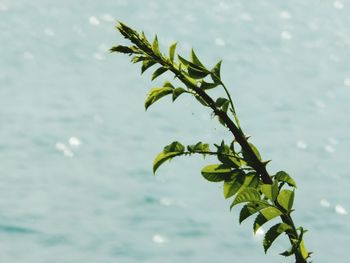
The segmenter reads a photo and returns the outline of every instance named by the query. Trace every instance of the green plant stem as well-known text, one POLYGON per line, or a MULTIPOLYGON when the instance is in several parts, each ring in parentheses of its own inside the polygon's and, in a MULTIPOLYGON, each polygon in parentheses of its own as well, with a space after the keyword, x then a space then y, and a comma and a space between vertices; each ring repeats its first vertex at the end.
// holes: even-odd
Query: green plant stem
MULTIPOLYGON (((217 108, 213 99, 203 90, 198 87, 182 72, 171 64, 161 58, 162 57, 153 56, 160 64, 166 67, 175 74, 179 80, 201 97, 208 105, 224 122, 242 148, 250 157, 252 166, 258 174, 260 174, 262 180, 264 184, 272 184, 273 182, 269 174, 266 169, 266 165, 262 162, 259 159, 249 144, 241 128, 238 128, 232 120, 228 117, 227 113, 217 108)), ((293 234, 289 233, 287 234, 291 244, 293 244, 292 240, 299 236, 298 235, 292 219, 290 216, 282 215, 281 218, 282 222, 289 224, 293 226, 293 234)), ((298 248, 295 253, 295 257, 296 263, 305 263, 307 262, 303 257, 300 250, 298 248)))
MULTIPOLYGON (((175 74, 175 75, 189 90, 194 92, 197 95, 213 110, 214 114, 218 116, 230 131, 245 153, 249 156, 250 161, 249 165, 253 168, 260 177, 264 184, 271 184, 274 182, 266 169, 266 164, 260 160, 248 142, 240 126, 234 107, 232 99, 225 85, 221 81, 219 81, 224 89, 232 107, 233 114, 236 124, 230 118, 225 111, 223 111, 216 106, 214 101, 204 90, 197 86, 197 83, 187 75, 188 74, 173 62, 167 59, 159 52, 154 52, 150 44, 142 39, 140 37, 136 32, 128 28, 124 28, 124 32, 121 28, 120 31, 125 37, 130 39, 134 44, 140 48, 140 51, 134 52, 151 58, 156 62, 175 74)), ((292 218, 289 213, 285 213, 280 216, 282 221, 292 227, 293 233, 287 233, 290 242, 293 246, 293 240, 300 238, 292 218)), ((296 263, 304 263, 308 262, 304 258, 301 252, 300 245, 294 253, 296 263)), ((274 205, 281 208, 277 201, 273 201, 274 205)), ((208 152, 208 154, 214 154, 214 152, 208 152)))
POLYGON ((233 101, 229 92, 228 91, 228 90, 224 83, 220 80, 220 85, 223 87, 228 98, 229 99, 232 110, 233 115, 238 128, 241 129, 240 127, 240 123, 237 115, 236 112, 233 102, 233 101))

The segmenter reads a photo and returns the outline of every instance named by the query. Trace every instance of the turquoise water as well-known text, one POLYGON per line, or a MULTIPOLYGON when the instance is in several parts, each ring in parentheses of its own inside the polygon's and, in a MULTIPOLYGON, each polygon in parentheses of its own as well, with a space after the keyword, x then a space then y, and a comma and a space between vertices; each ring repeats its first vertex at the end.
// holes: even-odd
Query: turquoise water
POLYGON ((176 160, 162 167, 155 178, 150 174, 153 157, 169 142, 176 140, 189 144, 199 141, 217 142, 229 136, 199 104, 184 96, 174 105, 165 100, 144 113, 143 102, 148 88, 158 84, 149 82, 149 74, 141 77, 137 66, 131 65, 126 57, 107 53, 108 47, 125 41, 113 30, 117 18, 153 36, 157 32, 163 48, 178 39, 180 51, 187 55, 192 45, 206 64, 212 65, 220 58, 224 59, 222 75, 232 92, 243 127, 261 151, 264 159, 273 159, 268 171, 287 170, 298 182, 295 218, 297 223, 309 229, 306 242, 317 263, 348 263, 347 253, 350 243, 348 150, 350 146, 350 66, 350 1, 280 1, 276 0, 244 1, 130 1, 104 0, 98 1, 0 0, 0 124, 0 262, 13 263, 102 263, 119 262, 123 263, 234 262, 293 262, 276 255, 288 246, 282 237, 265 257, 261 244, 262 235, 253 236, 250 221, 238 226, 237 211, 229 212, 229 202, 224 200, 221 186, 204 182, 198 171, 209 161, 198 158, 176 160))

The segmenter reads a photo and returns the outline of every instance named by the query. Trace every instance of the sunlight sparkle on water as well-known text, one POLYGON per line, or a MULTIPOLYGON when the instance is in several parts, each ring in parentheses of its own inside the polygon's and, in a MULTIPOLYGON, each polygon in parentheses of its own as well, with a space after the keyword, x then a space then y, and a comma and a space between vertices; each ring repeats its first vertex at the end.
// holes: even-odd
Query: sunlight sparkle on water
POLYGON ((172 200, 168 199, 170 198, 163 197, 160 199, 160 203, 165 206, 171 206, 173 204, 172 200))
POLYGON ((57 150, 62 152, 64 156, 71 157, 75 156, 74 155, 74 154, 69 147, 65 145, 65 144, 61 142, 57 142, 55 146, 55 147, 57 150))
POLYGON ((329 143, 333 145, 335 145, 339 144, 338 140, 337 139, 333 137, 329 137, 328 140, 329 143))
POLYGON ((153 235, 152 239, 154 243, 161 244, 168 242, 168 239, 163 236, 159 234, 154 234, 156 235, 153 235))
POLYGON ((286 31, 282 31, 281 33, 281 37, 286 40, 288 40, 292 39, 292 36, 290 32, 286 31))
POLYGON ((343 9, 344 8, 344 4, 340 1, 335 1, 333 4, 336 9, 343 9))
POLYGON ((23 54, 23 58, 27 60, 31 60, 35 58, 34 57, 32 53, 28 51, 25 51, 23 54))
POLYGON ((339 205, 336 205, 334 209, 337 214, 343 215, 347 215, 347 213, 346 209, 342 206, 338 204, 339 205))
POLYGON ((217 46, 221 46, 222 47, 226 45, 226 42, 221 38, 217 38, 215 39, 215 43, 217 46))
POLYGON ((307 145, 304 141, 300 140, 296 143, 296 146, 301 149, 306 149, 307 147, 307 145))
POLYGON ((331 145, 326 145, 324 148, 325 151, 329 153, 334 153, 335 152, 335 148, 331 145))
POLYGON ((345 78, 344 83, 345 86, 350 87, 350 77, 346 77, 348 78, 345 78))
POLYGON ((8 7, 4 4, 0 2, 0 11, 8 11, 8 7))
POLYGON ((44 32, 47 36, 51 37, 55 36, 55 35, 54 31, 50 28, 46 28, 44 31, 44 32))
POLYGON ((329 208, 330 206, 330 204, 328 200, 324 198, 320 200, 320 204, 322 207, 329 208))
POLYGON ((96 26, 100 24, 100 22, 96 16, 91 16, 89 19, 89 23, 92 25, 96 26))
POLYGON ((75 146, 76 147, 81 145, 81 140, 80 142, 79 138, 73 136, 69 138, 69 143, 71 146, 75 146))
POLYGON ((291 16, 289 12, 285 11, 283 11, 279 13, 280 18, 285 19, 291 19, 292 16, 291 16))

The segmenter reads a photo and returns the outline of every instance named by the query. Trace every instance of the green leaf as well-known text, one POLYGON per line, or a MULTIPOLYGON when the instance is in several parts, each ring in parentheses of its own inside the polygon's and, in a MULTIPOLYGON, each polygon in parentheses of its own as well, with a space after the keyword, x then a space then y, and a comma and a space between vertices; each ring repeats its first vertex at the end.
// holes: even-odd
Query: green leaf
POLYGON ((210 151, 209 146, 209 144, 203 144, 202 142, 198 142, 197 144, 192 145, 188 145, 187 148, 189 152, 193 153, 200 152, 198 153, 204 152, 208 152, 210 151))
POLYGON ((157 35, 156 35, 152 45, 152 49, 155 54, 159 56, 161 56, 160 49, 159 50, 159 45, 157 35))
POLYGON ((202 79, 200 86, 201 89, 206 90, 212 89, 218 86, 220 84, 216 83, 210 83, 206 82, 203 80, 202 79))
POLYGON ((176 42, 172 44, 171 44, 169 48, 169 57, 171 62, 175 61, 174 60, 174 57, 177 44, 176 42))
POLYGON ((299 247, 301 253, 304 259, 307 259, 310 255, 310 254, 307 250, 304 244, 304 240, 301 240, 299 247))
POLYGON ((270 207, 260 211, 260 212, 256 218, 253 225, 254 233, 263 225, 267 222, 273 219, 278 216, 279 216, 283 214, 280 210, 275 207, 270 207))
POLYGON ((171 152, 184 153, 185 151, 185 146, 180 143, 176 141, 171 144, 165 147, 164 147, 163 151, 166 153, 173 153, 171 152))
POLYGON ((151 89, 145 102, 145 108, 146 110, 155 102, 161 98, 167 95, 172 93, 173 89, 169 87, 164 87, 160 88, 155 88, 151 89))
POLYGON ((267 202, 261 201, 259 202, 251 202, 245 205, 241 210, 239 219, 239 223, 241 223, 246 219, 257 212, 263 209, 270 207, 270 206, 267 202))
POLYGON ((155 173, 156 171, 165 161, 170 160, 174 157, 177 156, 184 154, 185 148, 182 144, 177 141, 175 141, 170 144, 170 145, 165 146, 163 150, 155 159, 153 165, 153 172, 155 173))
POLYGON ((216 100, 215 104, 217 108, 221 109, 225 112, 227 112, 228 108, 230 104, 229 100, 225 98, 220 97, 216 100))
POLYGON ((264 184, 261 186, 261 190, 262 192, 268 199, 272 201, 272 202, 276 200, 278 194, 279 188, 278 190, 278 185, 277 181, 274 181, 273 184, 264 184))
POLYGON ((123 23, 121 22, 120 21, 118 26, 116 26, 116 27, 124 37, 132 41, 135 36, 138 36, 138 33, 134 30, 129 27, 123 23))
POLYGON ((204 65, 202 64, 196 55, 193 49, 191 49, 191 56, 190 56, 192 63, 196 65, 205 69, 204 65))
POLYGON ((240 160, 238 157, 234 156, 234 151, 233 153, 229 146, 225 145, 223 141, 220 146, 217 146, 217 154, 218 160, 225 164, 234 168, 239 168, 241 165, 240 160))
POLYGON ((224 184, 223 190, 224 194, 224 197, 227 199, 234 195, 239 191, 242 186, 244 182, 244 173, 240 172, 242 171, 233 171, 230 180, 225 181, 224 184))
POLYGON ((288 184, 289 186, 297 188, 297 186, 295 182, 288 173, 287 173, 283 171, 279 171, 279 173, 278 171, 274 177, 274 179, 280 182, 284 182, 288 184))
MULTIPOLYGON (((242 153, 244 158, 247 162, 247 163, 251 164, 252 162, 252 161, 249 154, 244 150, 242 148, 242 153)), ((259 160, 261 160, 261 156, 259 152, 255 146, 251 143, 249 143, 249 145, 259 160)))
POLYGON ((147 69, 156 64, 156 62, 152 60, 144 60, 142 64, 141 70, 141 74, 145 72, 147 69))
POLYGON ((221 78, 220 74, 221 76, 220 70, 221 72, 221 67, 222 61, 219 61, 214 67, 211 72, 211 76, 213 81, 216 83, 220 83, 221 82, 221 78))
POLYGON ((198 101, 204 106, 209 107, 209 106, 199 95, 195 94, 194 96, 197 100, 198 101))
POLYGON ((175 88, 173 91, 173 93, 172 98, 173 102, 182 94, 186 92, 188 92, 184 89, 179 87, 180 88, 175 88))
POLYGON ((243 186, 246 187, 255 188, 257 189, 260 184, 260 179, 258 175, 256 173, 252 172, 253 173, 249 173, 245 175, 245 178, 243 186))
POLYGON ((293 239, 291 248, 289 250, 285 251, 282 253, 279 254, 287 257, 292 255, 299 250, 303 258, 306 259, 309 257, 309 254, 306 249, 304 245, 303 238, 303 236, 306 231, 301 227, 300 228, 300 234, 299 234, 297 239, 293 239))
POLYGON ((144 42, 148 45, 150 45, 150 44, 144 32, 142 30, 141 36, 140 37, 143 42, 144 42))
POLYGON ((191 78, 196 79, 202 79, 208 75, 210 73, 208 72, 207 71, 192 67, 191 65, 188 65, 187 72, 188 70, 188 74, 191 78))
POLYGON ((191 62, 182 57, 183 56, 178 55, 178 58, 179 60, 182 64, 182 66, 183 64, 186 68, 191 62))
POLYGON ((292 227, 284 223, 278 223, 270 228, 265 235, 263 242, 263 244, 265 252, 266 253, 269 248, 279 235, 285 232, 291 231, 292 229, 292 227))
POLYGON ((230 167, 220 164, 216 164, 212 165, 209 165, 205 167, 201 170, 201 173, 206 180, 213 182, 218 182, 226 180, 229 178, 232 171, 231 171, 230 167))
POLYGON ((168 87, 174 89, 174 86, 172 85, 173 84, 168 81, 165 81, 163 85, 163 87, 168 87))
POLYGON ((163 152, 166 153, 174 152, 183 153, 185 151, 185 147, 179 142, 177 141, 172 142, 171 144, 164 147, 163 152))
POLYGON ((135 64, 136 63, 146 60, 148 58, 141 56, 134 56, 131 60, 131 62, 135 64))
MULTIPOLYGON (((205 76, 209 74, 210 72, 203 67, 197 65, 189 61, 182 57, 183 56, 178 55, 178 58, 182 65, 184 65, 189 71, 189 68, 191 68, 189 73, 190 75, 192 71, 195 77, 196 74, 200 74, 204 75, 204 71, 206 75, 205 76)), ((200 76, 196 77, 199 78, 199 77, 200 76)), ((193 76, 192 78, 194 78, 193 76)))
POLYGON ((294 191, 288 190, 282 190, 279 194, 277 198, 278 203, 287 211, 289 212, 291 209, 293 205, 294 199, 294 191))
POLYGON ((168 70, 167 68, 163 67, 159 67, 152 75, 152 81, 162 74, 168 70))
POLYGON ((260 195, 258 191, 254 188, 250 188, 248 187, 246 188, 245 188, 237 194, 237 195, 230 207, 232 210, 232 207, 240 203, 247 202, 261 201, 260 200, 260 195))
POLYGON ((127 54, 131 54, 135 53, 134 50, 129 47, 120 45, 118 45, 113 47, 109 50, 112 52, 115 52, 127 54))
POLYGON ((155 159, 153 163, 153 172, 154 174, 157 170, 165 161, 170 160, 176 156, 182 155, 184 153, 176 152, 169 152, 167 153, 161 152, 155 159))
POLYGON ((229 100, 225 98, 219 97, 216 101, 215 103, 216 107, 221 108, 225 103, 229 102, 229 100))

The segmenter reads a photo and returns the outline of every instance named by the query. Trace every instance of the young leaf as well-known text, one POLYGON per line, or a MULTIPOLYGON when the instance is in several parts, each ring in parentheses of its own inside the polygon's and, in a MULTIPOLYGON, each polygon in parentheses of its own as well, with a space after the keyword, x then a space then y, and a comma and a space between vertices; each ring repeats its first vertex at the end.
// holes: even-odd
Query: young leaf
POLYGON ((209 165, 205 167, 201 170, 201 173, 206 180, 213 182, 218 182, 223 181, 229 178, 231 173, 231 168, 221 164, 215 164, 213 165, 209 165))
POLYGON ((177 44, 176 42, 172 44, 171 44, 169 48, 169 57, 171 62, 175 61, 174 60, 174 57, 177 44))
POLYGON ((177 141, 172 142, 170 145, 165 146, 163 150, 164 153, 169 153, 174 152, 183 153, 185 151, 185 147, 179 142, 177 141))
POLYGON ((270 184, 264 184, 261 186, 261 190, 264 195, 270 200, 272 201, 272 202, 276 200, 278 194, 279 188, 278 190, 278 185, 277 181, 274 181, 272 185, 270 184))
POLYGON ((304 228, 301 228, 301 232, 297 240, 293 241, 292 247, 288 250, 281 253, 279 254, 287 257, 292 255, 296 253, 294 252, 297 252, 297 250, 301 250, 300 251, 304 259, 307 259, 309 255, 309 254, 306 250, 303 244, 303 234, 305 233, 303 229, 304 228))
POLYGON ((278 209, 274 207, 270 207, 260 211, 260 212, 256 218, 253 225, 254 233, 263 225, 267 222, 273 219, 278 216, 282 215, 283 213, 278 209))
POLYGON ((221 81, 221 67, 222 61, 219 61, 214 67, 211 72, 211 76, 213 81, 216 83, 220 83, 221 81))
POLYGON ((168 87, 174 89, 174 86, 172 85, 173 84, 168 81, 165 81, 163 85, 163 87, 168 87))
POLYGON ((180 88, 175 88, 173 91, 172 98, 173 102, 183 93, 187 92, 186 91, 185 89, 178 87, 180 88))
POLYGON ((153 165, 153 173, 157 172, 156 171, 165 161, 170 160, 174 157, 177 156, 184 154, 185 148, 182 144, 177 141, 173 141, 170 145, 165 146, 163 150, 155 159, 153 165))
POLYGON ((288 190, 282 190, 279 194, 277 198, 278 203, 287 211, 289 212, 291 209, 293 205, 294 199, 294 191, 288 190))
POLYGON ((202 142, 198 142, 197 144, 192 145, 188 145, 187 148, 189 152, 193 153, 200 152, 198 153, 208 152, 210 151, 209 146, 209 144, 203 144, 202 142))
POLYGON ((300 243, 299 248, 304 259, 310 258, 309 257, 311 253, 308 252, 305 246, 303 238, 300 243))
POLYGON ((206 90, 212 89, 218 86, 220 84, 216 83, 212 83, 206 82, 203 80, 202 79, 200 86, 201 89, 206 90))
POLYGON ((239 218, 239 223, 241 223, 246 219, 257 212, 263 209, 270 207, 270 206, 267 202, 261 201, 259 202, 251 202, 245 205, 241 210, 239 218))
POLYGON ((136 63, 146 60, 147 58, 143 56, 134 56, 131 60, 131 62, 135 64, 136 63))
POLYGON ((202 64, 196 55, 193 49, 191 49, 191 57, 190 55, 192 63, 194 63, 196 65, 205 69, 204 65, 202 64))
POLYGON ((161 56, 160 49, 159 50, 159 45, 157 35, 156 35, 152 45, 152 49, 155 54, 159 56, 161 56))
POLYGON ((147 44, 145 45, 150 45, 150 44, 144 32, 142 30, 141 36, 140 36, 142 41, 145 43, 147 44))
POLYGON ((295 182, 290 176, 290 175, 283 171, 279 171, 279 173, 278 171, 274 177, 274 179, 280 182, 284 182, 288 184, 289 186, 297 188, 297 186, 295 182))
POLYGON ((167 68, 163 67, 159 67, 152 75, 152 81, 162 74, 168 70, 167 68))
POLYGON ((230 104, 229 100, 225 98, 220 97, 216 100, 215 104, 217 108, 221 109, 225 112, 227 112, 228 108, 230 104))
POLYGON ((169 87, 163 87, 161 88, 155 88, 151 89, 151 90, 145 102, 145 108, 146 110, 155 102, 161 98, 167 95, 172 93, 173 89, 169 87))
POLYGON ((225 145, 223 141, 222 144, 219 146, 217 146, 218 160, 227 165, 234 168, 239 168, 241 165, 240 159, 238 157, 234 156, 234 152, 228 147, 230 146, 225 145))
POLYGON ((109 50, 112 52, 117 52, 127 54, 133 54, 134 52, 134 50, 129 47, 120 45, 118 45, 113 47, 109 50))
POLYGON ((239 191, 243 184, 244 180, 244 173, 237 171, 238 172, 233 172, 233 173, 230 179, 224 182, 223 193, 224 191, 224 197, 227 199, 234 195, 239 191))
POLYGON ((254 188, 244 188, 243 190, 239 192, 230 207, 232 210, 232 207, 240 203, 247 202, 261 201, 260 200, 260 195, 258 191, 254 188))
POLYGON ((153 173, 155 174, 156 171, 165 161, 170 160, 176 156, 182 155, 184 153, 178 152, 169 152, 167 153, 161 152, 155 159, 153 163, 153 173))
POLYGON ((284 223, 278 223, 269 229, 266 234, 263 241, 263 244, 265 252, 266 253, 267 251, 278 236, 284 232, 287 232, 292 230, 292 227, 284 223))
POLYGON ((206 76, 210 73, 206 71, 201 69, 195 68, 190 65, 188 65, 187 71, 188 69, 188 74, 191 78, 196 79, 202 79, 206 77, 206 76))
POLYGON ((179 60, 182 64, 182 66, 183 64, 186 68, 191 62, 182 57, 183 56, 178 55, 178 58, 179 60))
POLYGON ((252 172, 247 174, 246 173, 244 182, 243 186, 246 187, 255 188, 257 189, 260 184, 260 179, 258 175, 256 173, 252 172))
POLYGON ((152 60, 144 60, 142 64, 141 70, 141 74, 145 72, 147 69, 156 64, 156 62, 152 60))
POLYGON ((201 97, 196 94, 195 95, 194 97, 198 100, 196 101, 198 101, 204 106, 209 107, 209 106, 201 97))

